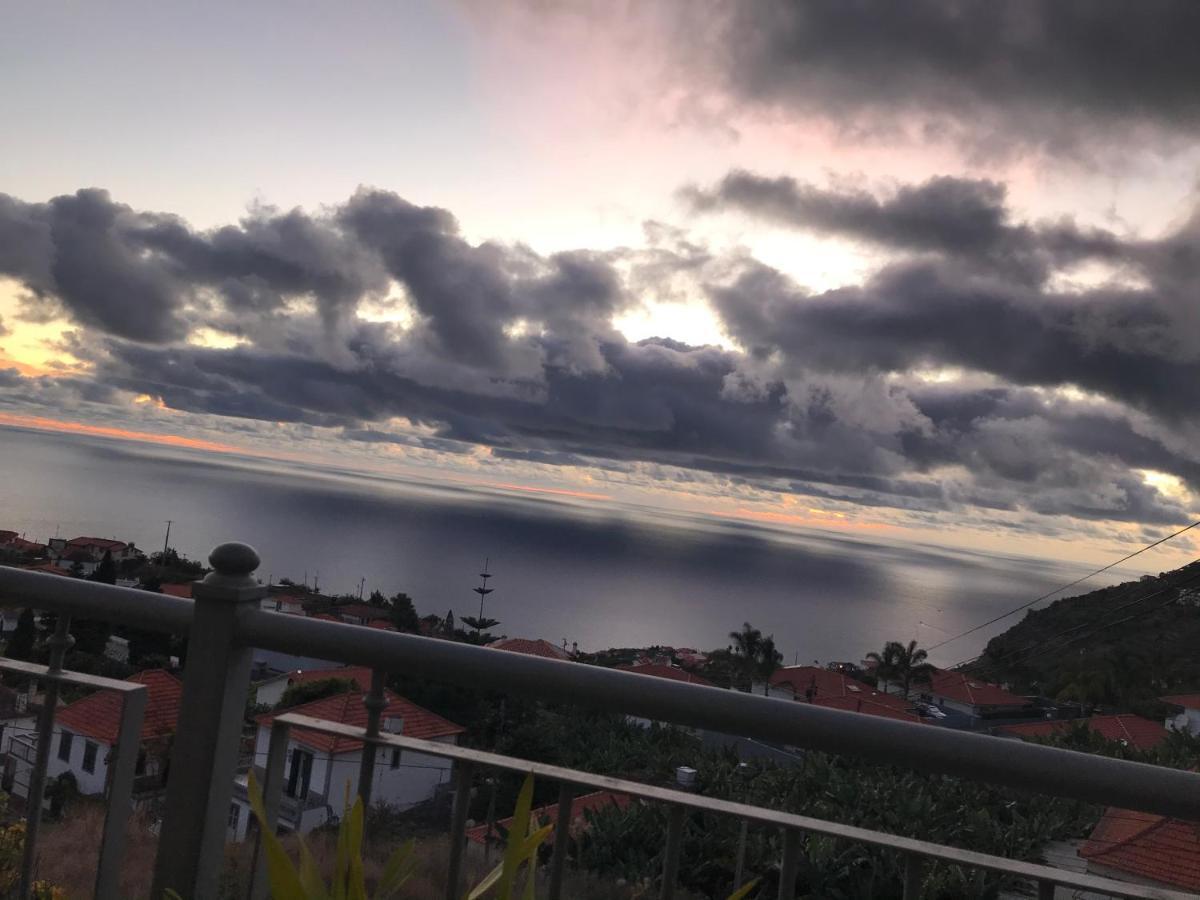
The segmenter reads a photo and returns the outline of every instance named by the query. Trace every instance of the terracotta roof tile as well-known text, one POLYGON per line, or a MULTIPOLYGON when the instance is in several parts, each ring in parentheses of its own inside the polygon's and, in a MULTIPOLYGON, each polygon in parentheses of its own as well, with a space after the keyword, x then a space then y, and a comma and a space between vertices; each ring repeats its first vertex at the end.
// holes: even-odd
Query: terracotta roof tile
POLYGON ((811 701, 816 705, 907 721, 924 722, 923 718, 912 711, 912 704, 899 697, 877 690, 866 684, 839 672, 812 666, 797 666, 778 669, 769 680, 772 686, 790 688, 797 699, 808 699, 811 691, 811 701))
POLYGON ((929 684, 916 686, 918 690, 968 705, 981 707, 994 706, 1024 706, 1029 704, 1026 699, 995 685, 961 672, 936 669, 929 684))
MULTIPOLYGON (((401 718, 403 722, 401 734, 408 737, 430 740, 435 738, 463 733, 465 728, 390 692, 384 692, 388 703, 382 714, 383 718, 401 718)), ((276 713, 261 715, 256 718, 258 724, 268 727, 279 713, 290 712, 364 728, 367 724, 367 710, 363 703, 365 692, 353 691, 320 699, 276 713)), ((331 754, 354 752, 362 747, 363 742, 304 729, 292 729, 292 738, 318 751, 331 754)))
POLYGON ((1078 854, 1091 863, 1168 885, 1193 891, 1200 890, 1200 831, 1195 824, 1145 813, 1109 808, 1078 854))
POLYGON ((1169 695, 1158 698, 1164 702, 1191 709, 1200 709, 1200 693, 1193 693, 1189 694, 1183 694, 1169 695))
POLYGON ((543 639, 502 638, 486 644, 490 648, 553 659, 567 660, 571 657, 566 651, 543 639))
POLYGON ((338 679, 350 681, 357 685, 358 690, 365 691, 370 688, 372 670, 368 667, 343 666, 326 669, 318 669, 296 670, 287 674, 287 683, 291 686, 332 679, 338 679))
MULTIPOLYGON (((57 713, 56 721, 69 730, 110 745, 115 745, 119 730, 121 698, 116 692, 100 690, 68 705, 57 713)), ((182 692, 182 683, 165 670, 153 669, 137 673, 126 680, 147 685, 148 696, 140 739, 144 741, 167 736, 175 731, 182 692)))
POLYGON ((1007 726, 998 729, 1003 733, 1025 738, 1037 736, 1043 737, 1066 731, 1080 723, 1084 723, 1108 740, 1124 742, 1138 749, 1151 749, 1167 738, 1169 732, 1157 722, 1131 714, 1119 714, 1071 720, 1043 721, 1007 726))
POLYGON ((618 670, 644 675, 670 679, 703 686, 714 687, 712 683, 700 676, 674 666, 657 663, 636 663, 634 664, 618 666, 618 670))
POLYGON ((161 593, 175 597, 188 599, 192 598, 192 583, 165 583, 161 585, 161 593))

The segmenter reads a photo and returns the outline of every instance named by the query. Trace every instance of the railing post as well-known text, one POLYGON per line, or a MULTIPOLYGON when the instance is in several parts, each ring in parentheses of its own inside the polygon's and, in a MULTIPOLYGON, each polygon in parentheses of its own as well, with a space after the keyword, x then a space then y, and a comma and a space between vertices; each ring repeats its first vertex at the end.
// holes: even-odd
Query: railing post
POLYGON ((110 759, 106 797, 107 806, 96 876, 94 896, 97 900, 114 900, 120 896, 120 871, 126 839, 126 833, 132 808, 132 795, 148 692, 145 687, 123 695, 118 737, 114 758, 110 759))
POLYGON ((193 587, 194 606, 177 731, 174 741, 166 793, 166 807, 155 868, 152 897, 161 898, 169 888, 186 900, 204 900, 215 896, 222 865, 229 809, 232 799, 253 650, 240 642, 236 633, 239 610, 267 594, 251 575, 259 563, 258 554, 246 544, 229 543, 218 546, 208 558, 214 570, 193 587))
POLYGON ((910 853, 905 856, 904 862, 903 889, 903 900, 919 900, 922 890, 925 865, 925 859, 916 854, 910 853))
POLYGON ((796 889, 796 882, 799 870, 801 846, 801 835, 799 831, 793 828, 785 828, 783 834, 783 847, 778 894, 779 900, 794 900, 796 889))
POLYGON ((455 786, 450 836, 450 855, 447 875, 446 896, 447 900, 459 900, 462 880, 462 862, 465 849, 465 835, 473 772, 473 766, 466 762, 456 762, 455 767, 455 786))
POLYGON ((1056 892, 1056 886, 1054 882, 1043 880, 1038 882, 1038 900, 1054 900, 1056 892))
POLYGON ((551 865, 550 883, 548 891, 548 900, 560 900, 566 862, 569 850, 572 806, 575 792, 571 784, 563 783, 560 789, 555 826, 553 854, 551 865))
MULTIPOLYGON (((378 737, 380 733, 380 722, 382 713, 387 705, 384 690, 385 673, 380 669, 373 670, 369 692, 364 696, 363 703, 367 711, 366 737, 378 737)), ((363 742, 361 756, 358 789, 358 796, 361 798, 365 814, 371 803, 377 747, 375 743, 368 740, 363 742)))
MULTIPOLYGON (((38 718, 36 755, 27 795, 25 843, 18 897, 22 900, 29 900, 37 858, 37 840, 42 816, 45 784, 53 733, 55 715, 60 685, 56 680, 45 680, 43 694, 44 702, 38 718)), ((46 642, 50 649, 48 668, 50 674, 61 673, 66 653, 75 642, 69 633, 70 616, 59 613, 54 634, 46 642)))
POLYGON ((667 837, 664 858, 664 864, 660 896, 661 900, 672 900, 676 888, 682 844, 683 830, 686 811, 684 807, 679 805, 672 805, 669 814, 667 837))
POLYGON ((739 834, 735 865, 735 869, 733 889, 735 892, 742 887, 744 876, 744 869, 748 835, 748 821, 743 818, 740 822, 739 834))

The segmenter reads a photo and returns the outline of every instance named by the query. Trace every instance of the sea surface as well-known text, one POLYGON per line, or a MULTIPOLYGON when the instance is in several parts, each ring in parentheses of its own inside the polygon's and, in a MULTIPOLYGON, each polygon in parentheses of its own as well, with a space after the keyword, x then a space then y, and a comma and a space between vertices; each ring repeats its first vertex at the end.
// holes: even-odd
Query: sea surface
MULTIPOLYGON (((514 497, 494 491, 122 441, 0 427, 0 527, 24 532, 32 539, 86 534, 133 541, 149 553, 161 548, 166 520, 172 519, 171 547, 202 560, 213 546, 227 540, 246 540, 262 555, 261 577, 318 580, 324 591, 356 592, 360 582, 389 594, 401 589, 413 597, 419 613, 476 614, 478 573, 486 556, 493 576, 485 613, 501 621, 496 633, 578 643, 583 649, 659 644, 705 648, 726 646, 729 632, 747 621, 774 637, 787 663, 858 659, 890 638, 935 643, 1084 574, 1079 566, 898 543, 873 542, 815 531, 793 532, 604 503, 581 506, 548 499, 514 497)), ((972 655, 1016 617, 957 642, 933 655, 944 666, 972 655)))

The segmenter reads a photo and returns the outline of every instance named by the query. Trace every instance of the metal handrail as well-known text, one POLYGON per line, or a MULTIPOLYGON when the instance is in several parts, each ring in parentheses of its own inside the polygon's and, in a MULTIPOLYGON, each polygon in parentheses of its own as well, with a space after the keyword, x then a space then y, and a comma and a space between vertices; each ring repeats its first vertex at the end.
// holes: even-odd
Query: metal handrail
POLYGON ((897 765, 1200 822, 1200 778, 1198 774, 833 709, 493 649, 265 611, 257 603, 266 592, 250 575, 258 563, 257 553, 245 545, 221 545, 210 558, 215 570, 192 588, 195 601, 0 566, 0 605, 26 605, 68 614, 189 635, 189 656, 206 664, 187 667, 155 879, 156 893, 172 887, 189 899, 211 894, 237 762, 241 718, 253 647, 372 667, 377 673, 392 672, 574 704, 833 753, 851 754, 882 764, 897 765))
MULTIPOLYGON (((1114 881, 1107 878, 977 852, 792 813, 692 793, 444 743, 392 734, 369 735, 365 728, 289 712, 275 717, 274 724, 425 754, 476 767, 496 768, 577 787, 635 796, 681 808, 726 815, 787 830, 812 833, 878 847, 914 857, 938 859, 962 867, 992 871, 1039 883, 1139 900, 1185 900, 1193 894, 1114 881)), ((266 780, 281 779, 282 772, 267 772, 266 780)), ((450 835, 454 842, 465 838, 464 832, 450 835)))

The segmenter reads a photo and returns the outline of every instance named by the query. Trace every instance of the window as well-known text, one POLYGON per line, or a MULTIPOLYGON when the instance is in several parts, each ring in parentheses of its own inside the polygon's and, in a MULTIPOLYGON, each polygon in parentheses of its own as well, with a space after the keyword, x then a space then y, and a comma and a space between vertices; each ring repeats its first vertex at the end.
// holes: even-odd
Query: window
POLYGON ((400 767, 401 751, 399 748, 392 748, 391 755, 390 766, 392 769, 396 769, 400 767))
POLYGON ((286 791, 288 796, 299 799, 304 799, 308 796, 313 762, 313 754, 295 747, 292 752, 291 765, 286 791))
POLYGON ((82 765, 85 772, 92 773, 95 771, 95 766, 98 748, 97 744, 91 741, 85 741, 84 751, 82 765))
POLYGON ((58 759, 65 762, 69 762, 72 748, 73 738, 73 733, 65 730, 60 733, 60 740, 58 750, 58 759))
POLYGON ((240 818, 240 806, 235 803, 231 804, 228 819, 228 828, 236 833, 238 829, 240 818))

